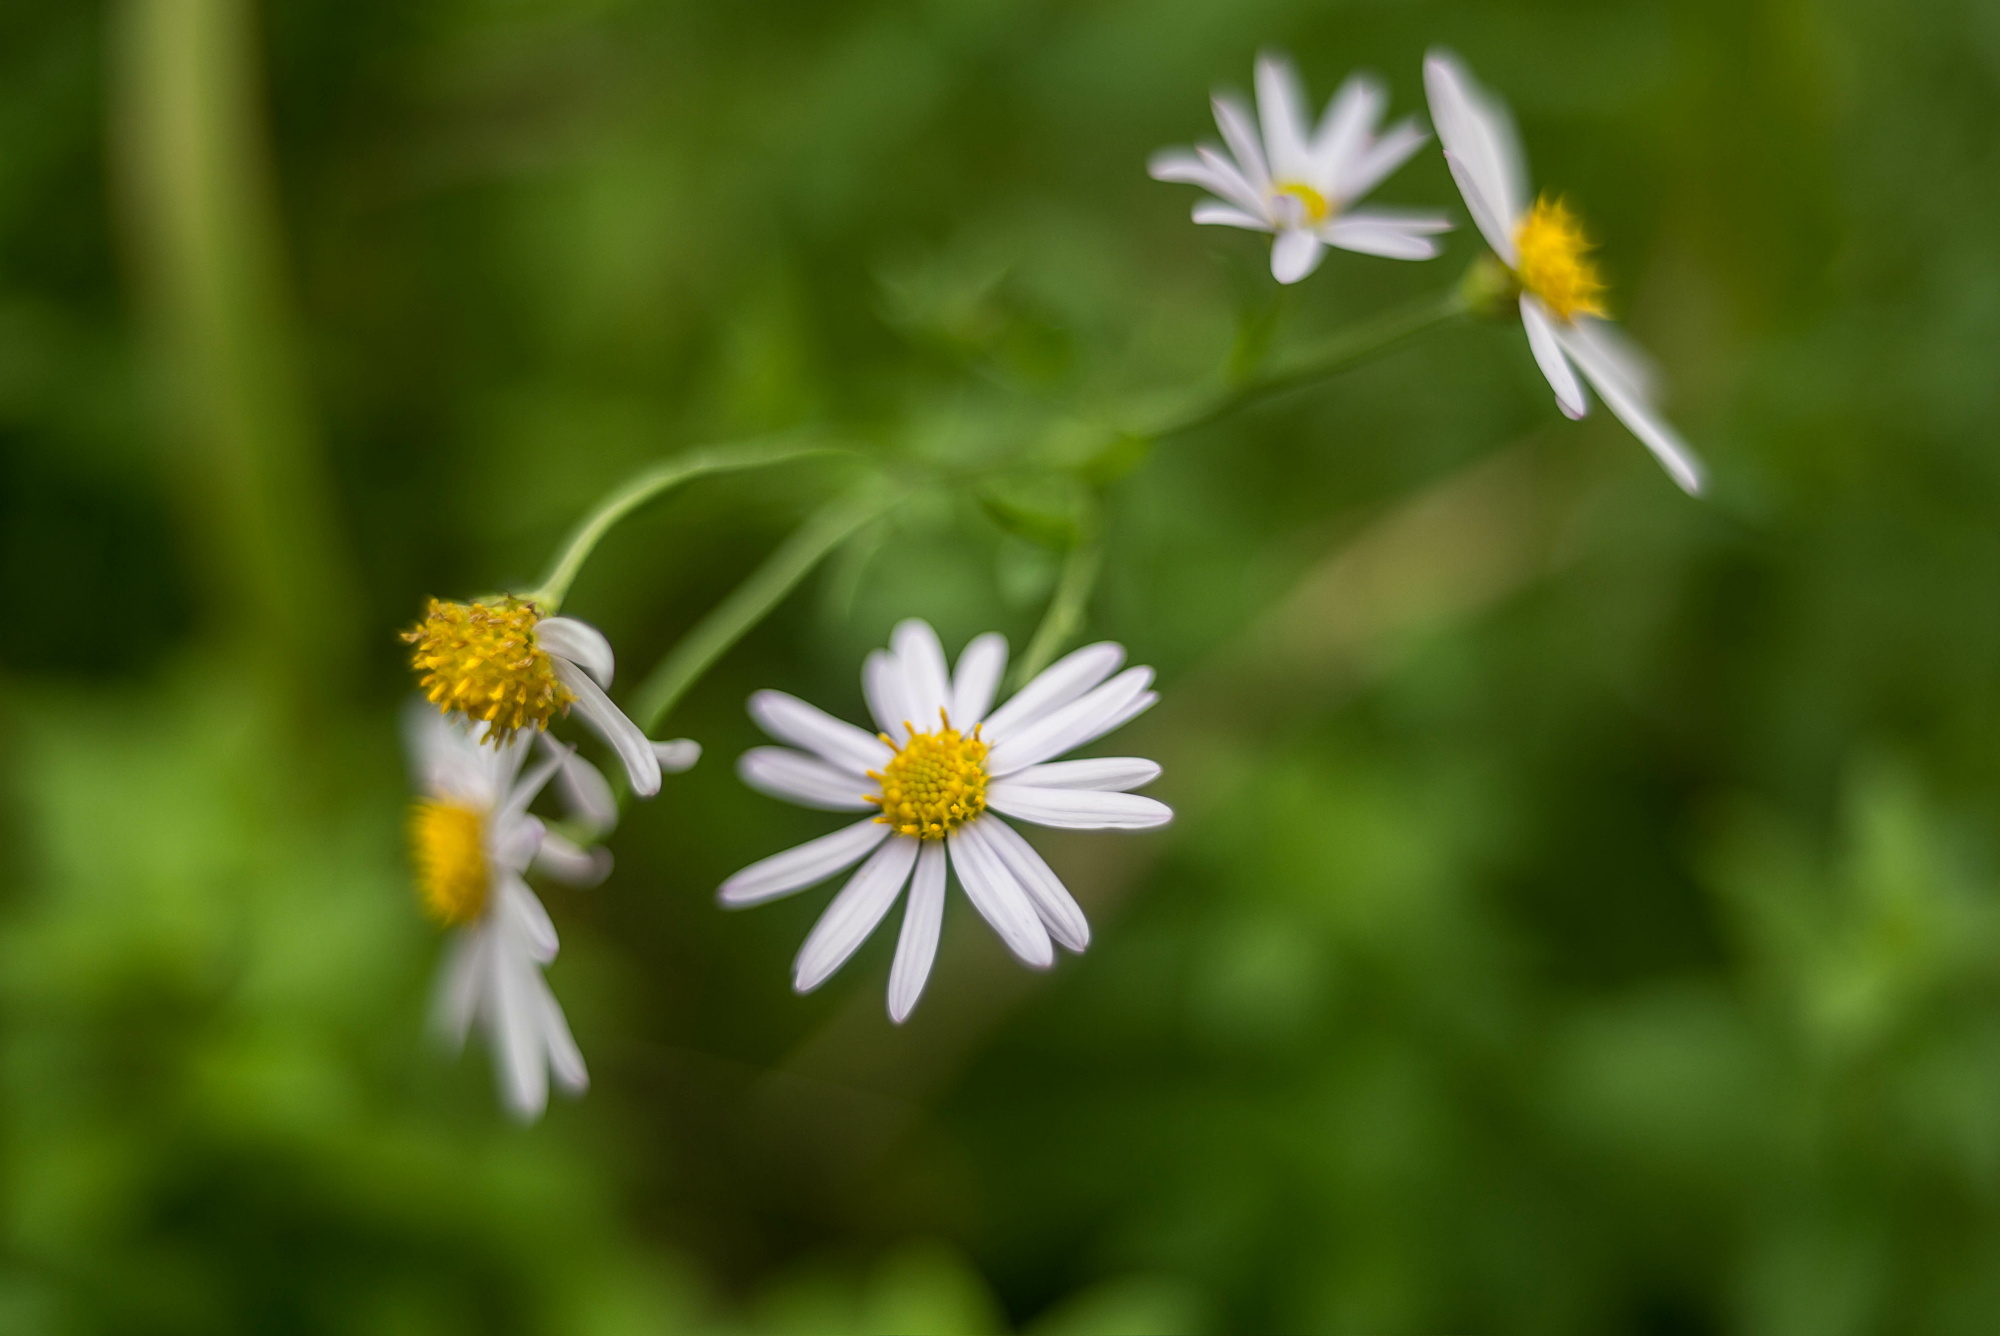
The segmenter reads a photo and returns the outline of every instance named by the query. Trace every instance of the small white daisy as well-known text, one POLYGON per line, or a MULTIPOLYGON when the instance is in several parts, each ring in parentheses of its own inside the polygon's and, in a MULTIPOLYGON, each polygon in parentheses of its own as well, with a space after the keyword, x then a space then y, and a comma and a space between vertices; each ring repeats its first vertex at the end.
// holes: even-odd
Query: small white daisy
POLYGON ((1655 377, 1648 358, 1605 318, 1604 285, 1587 253, 1590 246, 1577 219, 1561 200, 1541 196, 1531 205, 1525 158, 1507 107, 1480 88, 1456 57, 1434 50, 1424 61, 1429 108, 1450 168, 1478 230, 1515 278, 1520 314, 1532 351, 1564 414, 1576 420, 1588 413, 1588 403, 1575 371, 1580 371, 1618 419, 1648 447, 1678 485, 1691 494, 1700 494, 1704 471, 1697 457, 1653 405, 1655 377))
POLYGON ((1051 827, 1134 830, 1166 823, 1173 813, 1157 800, 1126 792, 1154 780, 1160 768, 1149 760, 1122 758, 1054 761, 1136 717, 1155 702, 1151 668, 1136 667, 1113 676, 1125 658, 1121 646, 1105 642, 1078 650, 1049 667, 998 709, 991 706, 1008 657, 1005 637, 988 633, 970 642, 950 675, 938 637, 927 623, 912 619, 895 628, 889 650, 870 653, 863 670, 864 695, 881 732, 874 736, 781 691, 760 691, 749 699, 750 714, 769 735, 802 749, 759 747, 741 757, 738 772, 751 787, 803 806, 836 811, 880 810, 878 815, 751 865, 728 879, 718 893, 724 907, 745 907, 795 893, 867 859, 823 913, 796 957, 793 982, 800 993, 820 986, 864 942, 910 884, 888 988, 888 1013, 898 1024, 910 1014, 925 986, 939 938, 948 863, 973 906, 1021 961, 1038 969, 1054 963, 1052 940, 1080 953, 1089 943, 1089 926, 1077 903, 1034 849, 1001 815, 1051 827))
POLYGON ((617 752, 636 795, 649 798, 661 788, 661 768, 652 743, 606 694, 614 675, 613 649, 602 633, 586 623, 567 617, 542 615, 537 603, 509 596, 494 602, 461 603, 431 599, 424 620, 401 637, 413 646, 412 663, 426 697, 441 710, 487 726, 482 735, 491 746, 508 743, 520 729, 540 730, 574 704, 587 723, 617 752))
POLYGON ((1432 236, 1450 230, 1450 223, 1438 214, 1352 207, 1415 152, 1428 137, 1408 118, 1377 137, 1374 131, 1386 106, 1386 91, 1370 77, 1350 76, 1313 129, 1307 122, 1308 97, 1290 61, 1268 53, 1257 60, 1256 85, 1261 137, 1248 109, 1234 97, 1217 93, 1211 103, 1227 150, 1210 145, 1161 151, 1149 161, 1149 174, 1156 179, 1198 185, 1220 198, 1198 201, 1191 215, 1196 223, 1232 226, 1276 234, 1271 259, 1273 276, 1281 283, 1295 283, 1316 269, 1327 246, 1396 259, 1425 260, 1439 253, 1432 236))
MULTIPOLYGON (((523 1119, 537 1118, 545 1108, 550 1071, 563 1089, 578 1094, 589 1084, 585 1064, 542 971, 556 956, 559 942, 547 912, 524 878, 529 869, 570 885, 594 885, 611 870, 608 850, 584 847, 549 829, 526 809, 553 777, 582 837, 593 841, 615 825, 617 810, 609 785, 595 767, 543 734, 544 756, 527 767, 534 736, 520 731, 496 744, 486 744, 487 722, 466 723, 420 707, 410 712, 406 732, 418 791, 409 822, 420 896, 431 915, 454 932, 440 977, 436 1021, 446 1038, 459 1047, 476 1019, 485 1022, 502 1097, 510 1110, 523 1119)), ((698 745, 682 740, 652 746, 657 765, 684 770, 699 757, 698 745)))

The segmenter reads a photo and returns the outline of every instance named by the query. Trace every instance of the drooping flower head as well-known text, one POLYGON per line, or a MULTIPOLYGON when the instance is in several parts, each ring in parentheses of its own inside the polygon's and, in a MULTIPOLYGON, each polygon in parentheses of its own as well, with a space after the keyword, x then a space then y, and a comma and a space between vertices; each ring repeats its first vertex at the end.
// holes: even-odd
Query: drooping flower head
POLYGON ((1703 484, 1703 469, 1697 457, 1655 407, 1651 361, 1606 318, 1605 285, 1590 255, 1591 247, 1580 221, 1564 201, 1540 195, 1531 205, 1526 163, 1512 120, 1504 105, 1482 89, 1454 56, 1434 50, 1425 59, 1425 82, 1432 118, 1452 173, 1476 227, 1510 274, 1529 345, 1563 412, 1575 420, 1589 412, 1579 370, 1616 417, 1645 444, 1680 487, 1697 495, 1703 484))
POLYGON ((607 696, 616 665, 610 644, 592 625, 570 618, 543 615, 535 602, 508 596, 495 601, 463 603, 431 599, 422 622, 401 634, 413 647, 411 660, 426 698, 443 712, 481 726, 480 737, 488 746, 505 747, 522 731, 539 732, 573 706, 621 757, 634 792, 647 797, 658 792, 662 775, 653 748, 643 733, 607 696))
MULTIPOLYGON (((474 1021, 484 1021, 503 1100, 515 1115, 532 1120, 545 1109, 550 1073, 561 1088, 576 1094, 588 1086, 587 1070, 563 1014, 542 973, 558 952, 558 938, 543 905, 525 879, 530 871, 573 885, 595 885, 610 869, 610 853, 599 847, 585 847, 547 827, 527 809, 551 778, 557 782, 575 830, 587 841, 603 836, 616 821, 616 804, 602 773, 548 736, 538 738, 543 756, 529 764, 537 736, 520 730, 497 744, 488 740, 489 723, 469 723, 420 708, 410 712, 406 734, 418 795, 411 805, 409 830, 418 896, 429 916, 453 933, 439 984, 437 1026, 453 1046, 461 1046, 474 1021)), ((700 752, 686 740, 658 745, 667 769, 686 769, 700 752)))
POLYGON ((1433 213, 1355 209, 1356 204, 1421 146, 1427 136, 1408 118, 1378 137, 1375 132, 1388 98, 1379 83, 1364 75, 1350 76, 1314 127, 1308 123, 1306 92, 1292 64, 1278 55, 1264 54, 1256 63, 1257 118, 1234 96, 1218 93, 1211 101, 1224 144, 1161 151, 1152 158, 1148 171, 1155 179, 1198 185, 1215 195, 1194 205, 1194 222, 1230 226, 1273 233, 1272 273, 1280 283, 1295 283, 1316 269, 1327 246, 1390 258, 1427 259, 1438 253, 1434 235, 1450 230, 1448 220, 1433 213))
POLYGON ((1054 963, 1053 941, 1079 953, 1089 944, 1089 923, 1059 878, 1003 816, 1052 827, 1132 830, 1162 824, 1173 814, 1163 803, 1128 792, 1158 776, 1159 766, 1140 759, 1053 760, 1125 723, 1155 703, 1151 668, 1118 669, 1125 655, 1117 644, 1086 646, 1049 667, 998 709, 992 703, 1008 657, 1005 638, 993 633, 972 640, 950 673, 938 637, 926 623, 911 619, 896 627, 890 650, 873 652, 863 665, 863 690, 879 732, 873 735, 782 692, 762 691, 750 697, 750 714, 768 734, 793 747, 760 747, 743 754, 738 771, 749 785, 777 797, 816 809, 874 813, 859 823, 746 867, 723 883, 718 897, 726 907, 748 906, 796 893, 863 862, 819 919, 794 961, 794 988, 803 993, 819 986, 862 944, 909 886, 888 992, 888 1014, 900 1024, 917 1004, 933 963, 951 869, 972 905, 1020 960, 1039 969, 1054 963))

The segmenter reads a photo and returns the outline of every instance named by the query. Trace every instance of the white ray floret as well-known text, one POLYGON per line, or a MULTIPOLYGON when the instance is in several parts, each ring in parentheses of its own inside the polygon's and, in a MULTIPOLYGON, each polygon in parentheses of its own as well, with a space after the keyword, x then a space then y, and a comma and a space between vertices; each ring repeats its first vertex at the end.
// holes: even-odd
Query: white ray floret
POLYGON ((1389 258, 1422 260, 1439 253, 1435 236, 1451 229, 1444 216, 1425 212, 1354 207, 1379 183, 1403 164, 1429 137, 1407 118, 1378 136, 1375 131, 1388 101, 1382 85, 1364 74, 1348 78, 1314 127, 1308 124, 1306 91, 1289 60, 1267 53, 1256 64, 1257 117, 1233 95, 1215 94, 1211 104, 1225 144, 1159 151, 1149 162, 1149 174, 1158 180, 1198 185, 1215 197, 1197 202, 1191 215, 1196 223, 1239 227, 1273 234, 1272 274, 1280 283, 1295 283, 1315 270, 1328 246, 1389 258))
POLYGON ((1078 953, 1089 945, 1088 921, 1060 880, 1002 813, 1036 824, 1077 829, 1139 829, 1162 825, 1173 815, 1163 803, 1128 791, 1157 778, 1159 766, 1138 758, 1054 759, 1105 734, 1155 703, 1150 668, 1119 671, 1124 650, 1110 643, 1086 646, 1045 669, 1010 700, 992 708, 1008 655, 1004 638, 991 633, 972 640, 951 672, 933 628, 913 618, 895 628, 889 649, 871 652, 862 669, 864 695, 879 732, 873 735, 779 691, 759 691, 748 702, 752 718, 787 747, 754 747, 738 763, 743 780, 763 793, 815 809, 874 813, 868 818, 753 864, 726 880, 717 894, 726 907, 745 907, 796 893, 861 864, 822 914, 794 961, 794 986, 805 993, 828 979, 876 929, 900 897, 905 906, 888 989, 888 1014, 900 1024, 922 995, 936 952, 950 871, 969 901, 1018 958, 1037 969, 1052 965, 1056 943, 1078 953))
POLYGON ((1686 492, 1699 495, 1705 479, 1701 462, 1654 405, 1650 362, 1604 315, 1599 280, 1580 226, 1561 201, 1532 197, 1525 158, 1507 107, 1479 86, 1461 62, 1449 53, 1434 50, 1426 57, 1424 75, 1431 116, 1455 182, 1481 235, 1514 277, 1520 315, 1533 354, 1564 413, 1573 419, 1585 416, 1589 405, 1578 373, 1686 492))
MULTIPOLYGON (((588 1088, 587 1068, 543 972, 557 954, 559 942, 549 916, 525 878, 530 869, 561 883, 594 886, 611 870, 608 850, 571 841, 528 812, 528 806, 552 779, 578 833, 587 842, 599 838, 614 826, 618 811, 609 785, 597 769, 546 735, 519 731, 497 745, 486 743, 487 722, 470 723, 417 705, 407 714, 406 737, 419 796, 412 810, 411 831, 420 890, 431 914, 453 930, 437 990, 435 1025, 456 1049, 476 1022, 484 1024, 503 1101, 512 1113, 530 1121, 544 1112, 550 1078, 572 1095, 588 1088), (542 755, 530 762, 538 740, 542 755)), ((668 769, 685 769, 699 755, 699 747, 684 740, 656 745, 669 752, 668 769)))

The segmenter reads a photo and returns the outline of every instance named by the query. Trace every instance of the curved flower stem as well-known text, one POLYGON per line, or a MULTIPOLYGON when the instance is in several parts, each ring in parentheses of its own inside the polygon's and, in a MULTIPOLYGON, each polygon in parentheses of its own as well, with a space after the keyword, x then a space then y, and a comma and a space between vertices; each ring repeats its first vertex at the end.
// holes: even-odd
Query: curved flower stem
POLYGON ((1284 360, 1280 365, 1245 383, 1225 389, 1206 404, 1199 405, 1147 433, 1154 439, 1190 431, 1213 423, 1261 399, 1346 371, 1424 332, 1473 311, 1477 297, 1467 281, 1459 283, 1441 297, 1426 298, 1329 339, 1316 348, 1284 360))
POLYGON ((647 734, 655 733, 669 712, 707 669, 765 617, 827 555, 901 499, 901 489, 873 480, 825 504, 793 532, 766 561, 686 634, 649 675, 634 698, 632 716, 647 734))
POLYGON ((546 614, 556 613, 572 582, 600 540, 625 517, 645 503, 686 482, 707 475, 769 466, 818 455, 845 453, 842 447, 820 443, 802 444, 794 437, 696 449, 645 469, 610 491, 574 525, 539 589, 522 597, 541 606, 546 614))
POLYGON ((1029 643, 1027 650, 1014 667, 1014 690, 1036 677, 1084 624, 1086 606, 1101 568, 1101 548, 1095 540, 1087 539, 1069 549, 1055 589, 1042 619, 1029 643))

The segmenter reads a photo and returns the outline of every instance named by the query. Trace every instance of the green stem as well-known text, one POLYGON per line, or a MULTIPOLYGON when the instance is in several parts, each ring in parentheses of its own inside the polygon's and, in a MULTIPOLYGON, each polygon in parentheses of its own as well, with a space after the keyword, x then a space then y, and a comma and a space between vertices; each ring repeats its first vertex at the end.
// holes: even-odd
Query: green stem
POLYGON ((798 444, 795 437, 697 449, 645 469, 610 491, 574 525, 539 589, 525 596, 551 614, 557 611, 577 574, 602 538, 624 518, 645 503, 686 482, 708 475, 769 466, 818 455, 842 453, 841 447, 819 444, 798 444))
POLYGON ((1056 586, 1042 620, 1031 639, 1027 650, 1014 669, 1016 689, 1033 679, 1084 624, 1086 606, 1101 567, 1101 550, 1097 542, 1086 540, 1069 549, 1056 586))
POLYGON ((1472 311, 1474 298, 1463 281, 1441 297, 1431 297, 1407 306, 1330 339, 1310 351, 1292 357, 1252 381, 1225 389, 1206 404, 1198 406, 1146 434, 1156 438, 1191 431, 1211 424, 1261 399, 1344 372, 1422 333, 1472 311))
POLYGON ((632 716, 648 734, 655 733, 668 714, 705 671, 775 608, 823 558, 900 499, 900 491, 873 481, 830 502, 812 515, 753 573, 680 640, 643 683, 634 700, 632 716))

